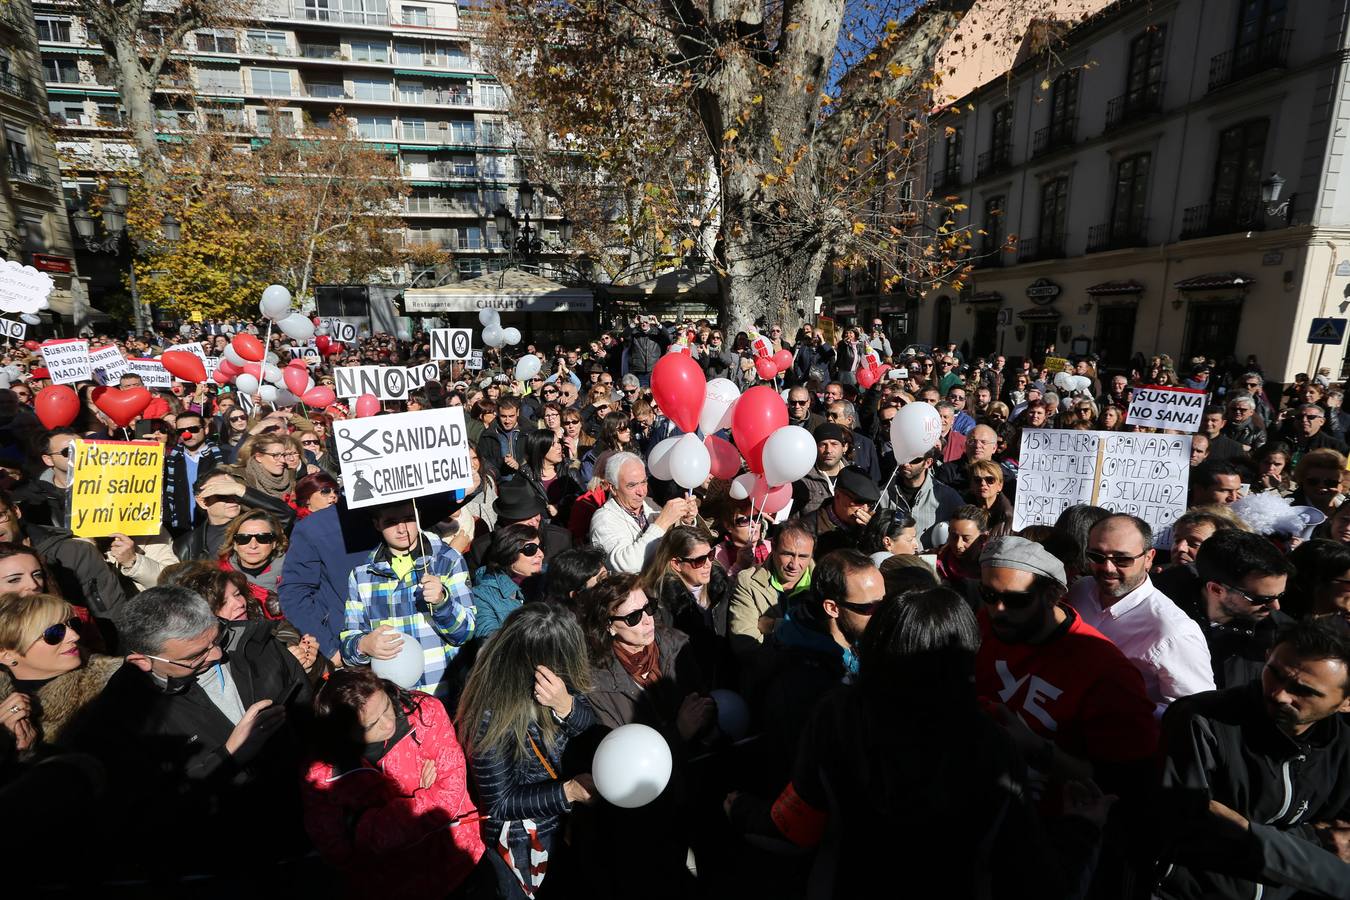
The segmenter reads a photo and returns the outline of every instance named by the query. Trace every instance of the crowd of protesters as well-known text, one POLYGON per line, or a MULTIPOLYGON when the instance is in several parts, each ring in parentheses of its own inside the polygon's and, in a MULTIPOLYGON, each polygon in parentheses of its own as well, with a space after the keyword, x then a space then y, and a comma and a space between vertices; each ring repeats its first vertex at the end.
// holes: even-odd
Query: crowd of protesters
MULTIPOLYGON (((818 451, 784 514, 766 517, 717 477, 690 492, 650 474, 648 453, 678 430, 651 395, 652 369, 672 346, 743 389, 761 383, 751 334, 645 317, 581 346, 548 345, 528 334, 518 351, 541 357, 539 376, 514 382, 512 360, 489 348, 481 370, 455 362, 386 412, 461 406, 471 441, 472 485, 462 493, 349 509, 332 433, 347 406, 274 408, 211 383, 159 390, 131 431, 166 447, 160 534, 78 539, 68 522, 73 441, 124 437, 81 384, 82 411, 69 428, 43 429, 31 407, 46 383, 39 356, 14 347, 1 361, 26 373, 0 392, 0 777, 21 882, 54 891, 215 897, 247 888, 360 897, 800 897, 1273 898, 1350 897, 1350 493, 1342 393, 1325 375, 1268 385, 1257 362, 1136 358, 1125 372, 1075 357, 1071 373, 1050 372, 1041 359, 972 358, 958 348, 895 347, 879 321, 833 338, 807 324, 793 336, 766 322, 759 331, 793 363, 774 384, 818 451), (1019 450, 1027 428, 1125 430, 1132 391, 1143 385, 1186 386, 1207 396, 1202 426, 1193 439, 1187 511, 1165 527, 1093 506, 1070 506, 1054 524, 1014 530, 1019 450), (606 732, 635 722, 655 728, 672 750, 672 776, 657 800, 633 810, 608 803, 597 788, 591 758, 606 732), (932 403, 943 422, 937 446, 913 460, 893 457, 890 421, 908 403, 932 403), (408 640, 424 663, 411 689, 378 676, 371 663, 396 658, 408 640), (857 377, 871 358, 892 367, 875 385, 857 377)), ((430 358, 424 334, 407 341, 375 334, 326 356, 312 372, 322 385, 339 365, 409 365, 430 358)), ((194 338, 218 355, 234 331, 267 332, 242 320, 114 341, 133 357, 194 338)), ((268 349, 286 358, 291 340, 273 334, 268 349)))

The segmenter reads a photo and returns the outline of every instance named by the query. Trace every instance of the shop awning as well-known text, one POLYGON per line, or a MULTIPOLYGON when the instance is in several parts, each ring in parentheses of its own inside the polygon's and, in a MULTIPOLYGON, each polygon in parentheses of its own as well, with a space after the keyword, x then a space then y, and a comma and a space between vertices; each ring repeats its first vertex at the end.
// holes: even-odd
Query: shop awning
MULTIPOLYGON (((67 294, 57 291, 48 296, 48 300, 50 311, 55 314, 74 319, 74 306, 72 298, 67 294)), ((84 321, 112 320, 111 316, 100 310, 84 303, 81 308, 82 317, 84 321)))
POLYGON ((676 269, 660 274, 652 279, 633 285, 610 285, 604 289, 608 296, 623 300, 648 298, 674 298, 688 296, 700 298, 712 298, 721 295, 717 277, 714 273, 697 272, 686 269, 676 269))
POLYGON ((967 302, 972 303, 1002 303, 1004 299, 1003 295, 997 291, 980 291, 975 293, 968 298, 967 302))
POLYGON ((1179 290, 1208 290, 1228 288, 1247 288, 1254 284, 1254 278, 1249 275, 1233 272, 1224 272, 1201 275, 1178 281, 1173 286, 1179 290))
POLYGON ((1138 294, 1145 290, 1143 285, 1133 279, 1101 282, 1090 286, 1085 291, 1092 296, 1108 296, 1138 294))
POLYGON ((594 309, 593 292, 588 289, 573 288, 528 272, 513 268, 501 273, 492 273, 457 283, 427 289, 408 289, 404 291, 404 309, 406 313, 476 312, 486 308, 506 312, 589 312, 594 309))

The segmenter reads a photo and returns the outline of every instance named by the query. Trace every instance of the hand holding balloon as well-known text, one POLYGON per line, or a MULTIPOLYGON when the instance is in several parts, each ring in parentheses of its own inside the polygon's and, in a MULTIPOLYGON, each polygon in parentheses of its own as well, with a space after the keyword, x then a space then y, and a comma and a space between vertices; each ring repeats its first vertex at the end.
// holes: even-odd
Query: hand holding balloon
POLYGON ((373 659, 392 659, 397 656, 404 639, 403 633, 388 625, 383 625, 374 631, 368 633, 358 641, 357 651, 373 659))

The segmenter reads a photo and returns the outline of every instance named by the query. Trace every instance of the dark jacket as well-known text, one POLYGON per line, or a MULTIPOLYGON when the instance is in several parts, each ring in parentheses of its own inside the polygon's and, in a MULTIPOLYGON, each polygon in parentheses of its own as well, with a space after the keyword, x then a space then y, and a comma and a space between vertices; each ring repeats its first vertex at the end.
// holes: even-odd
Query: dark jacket
POLYGON ((733 687, 735 683, 735 662, 728 636, 729 609, 734 584, 720 565, 713 561, 711 577, 704 590, 707 607, 698 604, 689 590, 678 577, 668 576, 662 580, 659 595, 663 614, 668 616, 668 624, 689 637, 689 650, 695 655, 701 673, 713 687, 733 687))
POLYGON ((509 469, 504 470, 504 459, 508 452, 519 462, 521 458, 519 450, 523 433, 519 424, 510 432, 505 432, 501 427, 499 420, 494 420, 492 424, 484 430, 476 444, 481 464, 489 469, 494 476, 499 478, 505 474, 511 474, 509 469), (503 442, 508 446, 504 451, 503 442))
MULTIPOLYGON (((176 446, 166 455, 164 477, 164 503, 163 507, 164 523, 172 534, 180 535, 191 527, 193 520, 193 508, 195 504, 193 484, 188 481, 186 450, 181 446, 176 446)), ((214 443, 208 441, 203 445, 198 463, 197 476, 207 473, 223 462, 223 453, 214 443)))
POLYGON ((1297 741, 1278 729, 1266 710, 1259 680, 1222 691, 1205 692, 1173 702, 1162 718, 1164 761, 1161 797, 1154 820, 1162 829, 1161 864, 1165 874, 1155 895, 1166 900, 1257 897, 1272 900, 1295 896, 1350 897, 1350 867, 1322 848, 1311 823, 1350 818, 1350 726, 1338 714, 1316 723, 1297 741), (1248 833, 1226 831, 1207 809, 1213 799, 1250 820, 1248 833))
POLYGON ((21 523, 23 538, 39 555, 60 587, 62 595, 69 601, 86 606, 98 619, 115 620, 120 607, 126 599, 124 588, 117 574, 92 543, 73 537, 70 532, 57 528, 21 523))
POLYGON ((348 592, 348 577, 355 568, 365 562, 371 549, 380 541, 367 513, 349 510, 340 502, 301 520, 292 533, 278 593, 283 614, 301 633, 313 635, 319 642, 322 654, 329 657, 340 648, 339 636, 344 626, 344 608, 348 592))
POLYGON ((664 328, 650 328, 646 331, 630 327, 627 337, 628 343, 628 369, 632 374, 649 375, 672 341, 664 328))
MULTIPOLYGON (((546 562, 564 550, 571 549, 574 543, 571 534, 567 529, 541 521, 539 528, 546 562)), ((491 532, 485 529, 478 529, 466 555, 466 561, 471 571, 483 565, 485 557, 491 538, 491 532)), ((525 586, 527 596, 531 594, 528 582, 525 586)), ((504 523, 499 522, 498 527, 504 527, 504 523)))
MULTIPOLYGON (((196 560, 206 560, 214 562, 217 555, 208 545, 207 534, 209 523, 204 516, 193 528, 177 536, 173 542, 174 555, 181 561, 196 560)), ((240 499, 241 505, 250 509, 260 509, 270 513, 277 518, 283 529, 289 532, 295 520, 295 509, 284 501, 247 486, 244 494, 240 499)))
POLYGON ((1221 433, 1220 435, 1210 438, 1209 449, 1207 459, 1218 460, 1228 460, 1241 457, 1246 453, 1241 443, 1221 433))
POLYGON ((683 632, 657 624, 656 639, 660 660, 661 677, 653 684, 646 687, 641 686, 629 675, 615 655, 611 654, 603 665, 594 667, 593 687, 586 695, 600 722, 610 728, 636 723, 645 724, 661 732, 675 748, 681 744, 676 727, 676 716, 681 703, 688 694, 704 692, 709 689, 693 652, 689 652, 689 638, 683 632))

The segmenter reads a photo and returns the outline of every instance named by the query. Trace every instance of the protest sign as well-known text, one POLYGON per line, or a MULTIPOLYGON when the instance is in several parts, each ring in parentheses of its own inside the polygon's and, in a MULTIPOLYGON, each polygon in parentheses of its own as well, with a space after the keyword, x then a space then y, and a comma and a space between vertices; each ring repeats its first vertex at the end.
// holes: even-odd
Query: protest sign
POLYGON ((63 339, 44 342, 41 347, 44 364, 48 370, 54 384, 69 384, 92 379, 92 372, 88 341, 80 339, 63 339))
POLYGON ((27 325, 20 321, 5 319, 0 319, 0 330, 7 341, 21 341, 25 338, 27 325))
MULTIPOLYGON (((199 342, 189 342, 191 343, 178 344, 168 347, 166 351, 179 351, 191 353, 199 358, 205 367, 207 357, 203 345, 199 342)), ((208 377, 212 374, 208 372, 208 377)))
POLYGON ((1089 504, 1139 517, 1157 529, 1169 524, 1185 511, 1189 478, 1190 436, 1116 432, 1026 429, 1022 436, 1012 530, 1017 531, 1028 525, 1054 524, 1065 508, 1078 504, 1089 504))
POLYGON ((349 508, 357 508, 469 488, 472 482, 468 440, 462 407, 454 407, 333 422, 334 438, 349 508))
POLYGON ((401 400, 406 399, 408 387, 407 371, 403 367, 381 366, 356 366, 334 368, 335 392, 338 397, 355 397, 365 394, 372 394, 381 400, 401 400))
POLYGON ((212 378, 220 362, 220 357, 212 356, 207 356, 204 360, 204 364, 208 381, 212 378))
POLYGON ((168 389, 172 387, 173 379, 160 360, 144 358, 130 358, 126 361, 129 368, 128 374, 134 374, 140 376, 145 387, 150 390, 163 389, 168 389))
POLYGON ((1052 375, 1060 372, 1073 373, 1074 369, 1073 365, 1065 358, 1047 356, 1044 360, 1043 367, 1049 371, 1052 375))
POLYGON ((291 346, 288 348, 292 355, 292 358, 303 358, 308 366, 317 366, 321 360, 321 353, 315 344, 311 343, 301 346, 291 346))
POLYGON ((468 370, 481 370, 483 367, 483 352, 480 350, 474 350, 465 367, 468 370))
POLYGON ((324 317, 320 319, 321 327, 326 327, 329 331, 329 335, 333 340, 345 343, 355 342, 357 337, 357 328, 355 324, 348 323, 337 317, 324 317))
POLYGON ((16 259, 0 260, 0 311, 11 313, 22 313, 35 314, 49 306, 48 298, 55 286, 54 280, 47 272, 37 270, 34 266, 21 264, 16 259))
POLYGON ((108 345, 93 350, 90 354, 91 369, 96 380, 103 385, 115 384, 130 368, 120 349, 114 345, 108 345))
POLYGON ((472 351, 472 329, 460 328, 440 328, 430 330, 430 358, 435 361, 450 360, 464 360, 469 358, 472 351))
POLYGON ((817 331, 821 335, 823 342, 830 345, 834 345, 837 341, 836 324, 833 318, 825 316, 820 316, 817 320, 817 331))
POLYGON ((74 452, 72 469, 70 529, 78 537, 103 537, 118 533, 130 535, 154 535, 159 533, 161 522, 163 447, 156 441, 90 441, 78 439, 73 443, 74 452))
POLYGON ((1197 432, 1201 424, 1206 403, 1206 395, 1203 390, 1149 385, 1134 389, 1126 421, 1131 425, 1174 430, 1187 433, 1197 432))
POLYGON ((427 381, 436 381, 440 375, 440 368, 437 362, 430 362, 405 368, 408 390, 416 390, 422 388, 427 381))

